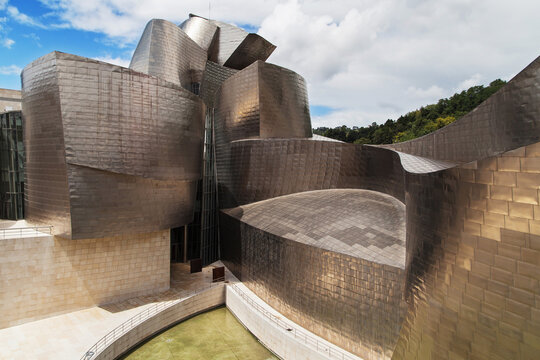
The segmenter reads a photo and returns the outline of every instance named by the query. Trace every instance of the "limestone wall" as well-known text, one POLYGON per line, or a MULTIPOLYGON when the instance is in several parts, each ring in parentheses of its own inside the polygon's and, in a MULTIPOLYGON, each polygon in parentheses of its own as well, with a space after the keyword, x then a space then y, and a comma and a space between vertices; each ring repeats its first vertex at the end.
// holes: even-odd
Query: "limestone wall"
POLYGON ((17 90, 4 89, 0 89, 0 112, 7 111, 17 110, 21 110, 21 92, 17 90))
POLYGON ((68 240, 58 237, 46 236, 0 239, 0 324, 0 328, 8 327, 50 316, 126 299, 132 297, 165 290, 169 288, 170 264, 170 243, 169 230, 156 232, 124 235, 100 239, 68 240))

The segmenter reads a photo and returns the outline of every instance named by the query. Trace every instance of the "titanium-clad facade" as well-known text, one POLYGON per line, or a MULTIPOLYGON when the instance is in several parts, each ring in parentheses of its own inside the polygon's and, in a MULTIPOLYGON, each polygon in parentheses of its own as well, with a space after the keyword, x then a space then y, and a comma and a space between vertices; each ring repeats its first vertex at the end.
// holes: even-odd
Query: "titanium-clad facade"
POLYGON ((241 276, 243 283, 285 316, 330 341, 367 359, 390 358, 398 338, 407 307, 404 300, 405 220, 404 205, 392 197, 371 191, 338 189, 299 193, 225 210, 221 213, 223 255, 228 268, 241 276))
POLYGON ((179 85, 191 91, 197 88, 201 81, 207 58, 207 53, 195 42, 179 27, 172 23, 165 20, 157 19, 153 19, 147 25, 136 49, 130 64, 130 68, 136 71, 145 73, 179 85))
MULTIPOLYGON (((307 138, 287 139, 280 138, 276 139, 255 139, 234 141, 227 145, 222 145, 218 154, 218 175, 220 186, 220 202, 223 208, 227 208, 298 192, 327 189, 346 188, 359 188, 379 191, 393 196, 401 201, 405 201, 404 184, 404 177, 399 155, 393 151, 339 142, 307 138)), ((424 159, 416 158, 414 164, 421 167, 424 159)))
POLYGON ((197 182, 201 179, 203 135, 206 135, 201 229, 220 229, 220 236, 207 236, 200 256, 208 263, 220 257, 246 285, 283 314, 330 341, 367 359, 481 359, 536 358, 540 345, 540 57, 494 95, 462 119, 436 132, 409 142, 378 147, 349 144, 313 136, 305 80, 292 71, 264 62, 275 47, 259 36, 218 21, 192 16, 179 27, 164 20, 152 20, 147 26, 128 69, 63 53, 51 53, 31 63, 22 73, 27 160, 26 200, 28 221, 53 225, 55 234, 72 239, 104 237, 129 232, 147 232, 184 225, 192 221, 197 182), (213 211, 219 203, 219 225, 213 211))
POLYGON ((250 138, 276 138, 283 137, 292 138, 296 137, 307 138, 312 136, 311 124, 306 86, 304 79, 294 72, 275 65, 257 61, 248 67, 231 76, 223 82, 217 95, 216 110, 216 124, 220 129, 220 136, 224 137, 224 141, 231 141, 250 138))
POLYGON ((407 205, 407 300, 409 308, 394 354, 395 359, 447 359, 458 358, 491 359, 532 359, 537 357, 540 332, 538 310, 540 262, 540 231, 538 219, 538 189, 540 185, 540 143, 531 145, 452 169, 430 174, 407 175, 408 200, 407 205))
POLYGON ((217 25, 207 19, 191 14, 190 14, 188 19, 181 24, 180 27, 188 36, 204 50, 208 53, 208 59, 215 62, 217 59, 217 41, 219 33, 219 29, 217 25))
MULTIPOLYGON (((367 359, 535 358, 540 337, 540 319, 537 315, 540 265, 538 199, 540 166, 538 149, 539 63, 537 59, 498 93, 461 120, 426 137, 406 143, 381 147, 354 145, 306 137, 259 138, 250 122, 228 124, 223 119, 258 118, 259 114, 247 105, 255 102, 236 100, 236 93, 253 89, 248 79, 231 87, 223 97, 218 93, 217 118, 218 177, 220 185, 220 204, 227 209, 221 211, 222 256, 227 265, 252 289, 270 304, 316 333, 367 359), (250 207, 261 204, 269 215, 277 209, 271 203, 305 191, 342 188, 370 189, 386 193, 402 201, 406 207, 406 248, 402 293, 407 304, 406 316, 389 318, 392 300, 386 297, 377 304, 368 301, 368 305, 343 290, 359 282, 350 272, 353 263, 372 264, 363 255, 339 252, 339 245, 329 251, 319 243, 290 239, 290 229, 299 223, 299 208, 280 208, 289 222, 282 223, 260 217, 258 222, 251 219, 250 207), (330 275, 329 291, 323 291, 314 284, 320 271, 330 275), (374 317, 366 333, 351 323, 366 324, 364 310, 374 317), (353 317, 346 326, 337 308, 353 317), (353 310, 344 305, 349 300, 358 307, 353 310)), ((361 287, 370 289, 368 299, 383 282, 377 278, 378 271, 368 266, 363 268, 368 277, 361 287)), ((224 82, 221 91, 245 70, 247 79, 255 78, 249 67, 224 82)), ((338 206, 328 206, 327 214, 339 213, 338 206)), ((301 121, 298 117, 290 116, 291 121, 301 121)))
POLYGON ((234 25, 215 20, 210 20, 196 15, 190 14, 188 19, 181 24, 180 28, 190 37, 203 49, 208 53, 208 60, 231 69, 241 70, 258 60, 265 61, 271 54, 275 50, 276 46, 257 34, 252 33, 248 33, 244 30, 234 25))
POLYGON ((257 60, 265 61, 269 57, 276 47, 265 39, 256 34, 248 33, 242 29, 233 25, 214 20, 208 20, 219 27, 218 38, 217 55, 215 61, 219 64, 231 68, 240 70, 250 65, 257 60))
POLYGON ((28 179, 28 220, 38 223, 53 224, 56 234, 69 238, 94 238, 129 232, 144 232, 165 229, 186 224, 191 221, 196 187, 195 183, 200 178, 204 113, 204 105, 199 98, 177 85, 128 69, 72 55, 55 52, 45 56, 28 65, 23 72, 23 112, 25 117, 28 179))
POLYGON ((232 69, 227 68, 216 63, 211 61, 207 61, 206 67, 204 73, 200 91, 200 96, 204 101, 206 105, 210 108, 214 108, 215 99, 217 91, 220 89, 222 83, 226 80, 231 76, 238 72, 238 70, 232 69))

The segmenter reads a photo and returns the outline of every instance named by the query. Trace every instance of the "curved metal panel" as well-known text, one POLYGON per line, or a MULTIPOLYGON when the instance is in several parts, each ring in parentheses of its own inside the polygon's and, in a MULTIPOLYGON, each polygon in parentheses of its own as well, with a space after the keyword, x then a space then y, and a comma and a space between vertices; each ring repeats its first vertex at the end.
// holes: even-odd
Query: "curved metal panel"
POLYGON ((158 179, 195 180, 200 179, 204 112, 202 101, 196 96, 178 86, 125 68, 72 55, 59 53, 56 57, 56 69, 58 76, 59 95, 61 106, 66 162, 114 172, 158 179), (76 77, 80 81, 72 81, 76 77))
POLYGON ((153 19, 148 23, 132 58, 130 69, 148 74, 179 85, 191 91, 193 83, 200 83, 207 59, 207 52, 200 47, 180 28, 174 24, 165 20, 157 19, 153 19))
MULTIPOLYGON (((375 347, 357 348, 353 351, 367 358, 391 357, 397 359, 450 359, 455 357, 487 359, 534 358, 537 350, 527 339, 534 339, 540 335, 535 316, 536 306, 534 299, 539 296, 540 220, 537 216, 540 184, 540 142, 466 165, 422 174, 417 165, 415 173, 402 170, 402 188, 406 205, 406 253, 404 290, 408 305, 407 314, 403 323, 394 317, 393 329, 401 329, 396 348, 386 347, 382 351, 379 343, 375 342, 375 347)), ((317 305, 301 301, 306 291, 310 291, 311 277, 327 265, 312 249, 307 250, 299 244, 291 244, 290 236, 307 236, 304 242, 319 235, 313 230, 293 227, 302 223, 302 211, 296 208, 285 221, 284 234, 275 230, 281 223, 274 223, 274 212, 283 211, 271 205, 276 199, 263 201, 263 211, 255 224, 250 217, 249 209, 260 204, 256 203, 223 212, 221 222, 224 246, 222 254, 231 269, 268 302, 316 329, 318 325, 305 320, 317 315, 326 324, 340 318, 342 312, 312 308, 317 305)), ((360 187, 388 181, 389 170, 400 168, 402 159, 396 153, 373 147, 364 147, 359 160, 371 169, 354 185, 360 187)), ((388 324, 379 322, 369 326, 370 333, 363 335, 361 329, 341 327, 341 335, 328 338, 339 344, 359 335, 358 344, 367 343, 371 333, 377 333, 377 339, 390 338, 388 324)), ((338 259, 339 264, 346 264, 342 270, 337 264, 330 266, 337 279, 348 279, 351 261, 338 259)), ((327 293, 335 303, 347 302, 347 295, 336 287, 327 293)), ((290 175, 272 168, 266 174, 270 183, 277 188, 275 179, 281 174, 290 175)), ((244 181, 247 186, 261 186, 250 172, 244 181)), ((312 297, 324 302, 325 293, 318 290, 312 297)), ((233 144, 263 143, 278 140, 252 141, 233 142, 233 144)), ((333 208, 326 211, 330 218, 341 210, 333 208)), ((264 161, 262 155, 254 159, 253 164, 264 161)), ((425 168, 431 170, 433 162, 425 162, 425 168)), ((244 149, 241 153, 255 153, 259 151, 244 149)), ((281 153, 281 161, 287 162, 285 153, 281 153)), ((310 158, 299 160, 298 164, 309 162, 310 158)), ((260 153, 271 154, 271 147, 260 153)), ((362 301, 355 301, 357 307, 362 307, 362 301)), ((335 231, 339 232, 340 227, 337 220, 335 231)), ((341 289, 347 286, 337 285, 341 289)))
POLYGON ((540 338, 536 299, 540 296, 540 221, 535 214, 538 203, 538 190, 540 186, 540 142, 464 166, 430 174, 407 174, 407 281, 409 310, 393 358, 398 359, 450 359, 454 358, 497 359, 536 358, 538 353, 537 342, 529 340, 540 338))
POLYGON ((365 190, 344 190, 340 189, 308 192, 285 196, 223 211, 220 218, 224 230, 222 234, 222 254, 224 263, 239 276, 246 285, 285 316, 330 341, 367 359, 390 358, 397 340, 406 309, 404 298, 405 209, 403 204, 387 195, 365 190))
POLYGON ((131 232, 145 232, 183 225, 191 221, 196 188, 194 184, 201 176, 201 166, 204 106, 199 98, 177 85, 125 68, 72 55, 55 52, 29 65, 23 72, 23 103, 27 110, 27 141, 32 153, 28 160, 29 171, 28 176, 28 201, 31 214, 42 212, 36 219, 45 220, 54 217, 64 226, 55 227, 55 233, 69 238, 93 238, 131 232), (45 181, 47 173, 58 173, 57 190, 64 193, 63 213, 49 207, 58 201, 40 193, 38 182, 45 181), (50 111, 43 112, 39 107, 40 103, 31 101, 35 98, 41 100, 57 99, 50 111), (43 74, 50 74, 51 80, 46 83, 50 96, 38 91, 35 87, 44 78, 43 74), (42 158, 56 161, 46 170, 42 169, 42 158), (54 143, 47 133, 56 130, 54 143), (33 128, 46 128, 46 131, 34 131, 33 128), (39 153, 32 151, 40 143, 39 153))
POLYGON ((298 192, 337 188, 361 188, 383 192, 405 201, 404 182, 404 175, 399 156, 394 152, 389 150, 337 142, 306 139, 261 139, 259 140, 245 140, 222 144, 216 153, 221 207, 226 208, 298 192))
POLYGON ((236 26, 215 20, 208 20, 213 24, 214 24, 219 28, 218 37, 218 44, 216 58, 216 62, 221 65, 224 65, 231 55, 247 36, 248 34, 246 31, 236 26))
POLYGON ((233 25, 214 20, 208 20, 219 27, 218 36, 218 41, 217 54, 215 58, 218 64, 233 68, 240 70, 250 65, 257 60, 265 61, 271 54, 275 50, 276 46, 272 44, 257 34, 252 34, 248 33, 242 29, 233 25))
POLYGON ((464 117, 445 127, 435 132, 414 140, 384 146, 406 153, 439 160, 444 160, 464 163, 488 157, 523 146, 540 141, 540 56, 529 65, 497 92, 464 117))
POLYGON ((24 124, 24 139, 26 158, 25 168, 26 174, 25 191, 25 206, 26 218, 30 223, 50 225, 54 227, 55 234, 65 237, 71 237, 71 221, 69 195, 61 110, 60 95, 58 89, 58 80, 56 68, 56 53, 51 53, 34 61, 25 67, 21 74, 22 86, 22 104, 24 124))
POLYGON ((72 239, 102 238, 116 234, 149 232, 158 229, 169 229, 188 224, 193 221, 193 212, 198 181, 158 180, 110 172, 88 167, 68 164, 68 176, 71 195, 70 200, 72 239))
POLYGON ((265 40, 231 25, 199 18, 201 30, 190 30, 191 17, 184 26, 211 52, 220 65, 207 62, 207 52, 178 27, 164 20, 153 20, 147 25, 130 66, 163 79, 120 67, 67 54, 51 53, 31 63, 22 73, 27 163, 26 192, 28 221, 53 224, 55 233, 68 238, 93 238, 132 232, 145 232, 182 225, 192 220, 196 180, 200 178, 204 103, 185 89, 202 82, 201 96, 209 106, 215 106, 216 157, 221 207, 237 207, 221 213, 222 253, 228 264, 261 297, 295 320, 333 342, 368 358, 473 358, 478 359, 533 358, 538 354, 540 275, 540 57, 492 97, 457 122, 423 138, 382 147, 354 145, 312 138, 306 87, 303 78, 289 70, 255 60, 266 58, 274 47, 265 40), (376 211, 385 203, 368 197, 356 202, 350 189, 327 193, 344 195, 327 198, 322 193, 307 200, 300 194, 242 207, 236 206, 304 191, 338 188, 373 189, 393 196, 406 204, 406 258, 396 256, 404 244, 388 241, 388 229, 379 221, 400 218, 394 214, 362 213, 363 218, 349 219, 370 202, 377 202, 376 211), (408 307, 405 321, 402 297, 404 292, 408 307), (222 65, 244 69, 236 73, 222 65))
POLYGON ((226 214, 234 217, 249 225, 253 226, 271 234, 279 236, 301 243, 387 265, 405 269, 405 205, 395 198, 375 191, 354 189, 332 189, 330 190, 308 191, 282 196, 221 211, 226 214))
POLYGON ((275 65, 258 61, 225 80, 222 84, 216 99, 216 126, 220 128, 225 141, 258 137, 262 138, 281 137, 301 137, 308 138, 312 136, 312 132, 306 86, 304 79, 294 72, 275 65))
POLYGON ((257 34, 249 33, 233 52, 224 64, 224 66, 240 70, 250 65, 256 61, 265 61, 273 52, 275 50, 276 46, 257 34))
POLYGON ((181 29, 204 50, 208 53, 208 59, 216 62, 217 50, 218 26, 204 18, 200 17, 196 15, 190 14, 188 19, 180 25, 181 29))
POLYGON ((207 61, 207 62, 201 85, 200 96, 204 101, 207 107, 212 108, 214 107, 216 95, 223 82, 233 75, 239 71, 227 68, 216 63, 211 61, 207 61))

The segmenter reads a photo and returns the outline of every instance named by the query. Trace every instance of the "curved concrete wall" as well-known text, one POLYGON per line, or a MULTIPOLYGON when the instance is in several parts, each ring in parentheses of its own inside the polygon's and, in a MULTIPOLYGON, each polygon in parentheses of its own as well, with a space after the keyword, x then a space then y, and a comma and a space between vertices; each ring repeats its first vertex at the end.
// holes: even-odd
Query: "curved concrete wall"
POLYGON ((184 225, 191 221, 197 181, 200 176, 204 106, 200 99, 177 85, 121 67, 55 51, 35 61, 26 67, 22 72, 23 104, 27 158, 26 188, 28 221, 53 225, 55 235, 76 239, 109 236, 125 233, 146 232, 184 225))
POLYGON ((361 359, 331 343, 307 331, 285 317, 260 299, 251 291, 241 283, 226 286, 226 306, 244 326, 263 344, 282 359, 295 360, 324 360, 330 358, 346 360, 361 360, 361 359))

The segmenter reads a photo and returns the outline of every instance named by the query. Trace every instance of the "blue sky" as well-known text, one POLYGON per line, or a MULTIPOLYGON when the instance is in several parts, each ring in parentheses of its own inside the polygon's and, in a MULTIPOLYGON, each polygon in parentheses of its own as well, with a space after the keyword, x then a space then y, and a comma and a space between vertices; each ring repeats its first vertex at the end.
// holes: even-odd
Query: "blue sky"
POLYGON ((11 45, 0 47, 0 88, 20 89, 20 79, 19 70, 32 61, 52 51, 59 51, 89 57, 129 59, 136 46, 136 42, 129 42, 122 44, 102 33, 75 29, 69 26, 50 9, 38 1, 9 1, 6 8, 0 11, 0 18, 6 19, 0 23, 2 27, 0 31, 0 42, 8 40, 14 41, 11 45), (18 11, 30 17, 34 21, 25 21, 10 15, 8 11, 9 6, 16 7, 18 11))
MULTIPOLYGON (((8 1, 0 14, 2 28, 0 34, 0 41, 3 41, 4 46, 0 47, 0 88, 21 89, 19 71, 30 62, 52 51, 59 51, 104 60, 117 59, 125 60, 130 58, 136 46, 136 42, 130 41, 123 42, 119 39, 112 38, 100 32, 75 29, 67 24, 54 10, 38 1, 8 1)), ((313 116, 324 115, 330 112, 332 108, 322 105, 313 105, 310 109, 313 116)), ((239 26, 250 32, 257 32, 258 26, 254 24, 240 23, 239 26)))
POLYGON ((179 24, 191 13, 239 25, 266 38, 278 47, 267 61, 295 70, 307 80, 313 126, 365 126, 375 122, 381 123, 475 85, 486 84, 497 78, 509 80, 539 55, 538 40, 540 36, 540 0, 501 1, 477 0, 206 0, 0 0, 0 88, 20 89, 20 70, 33 60, 55 50, 127 66, 146 23, 153 18, 161 18, 179 24))

